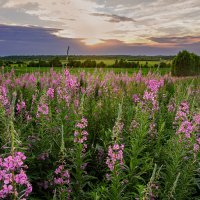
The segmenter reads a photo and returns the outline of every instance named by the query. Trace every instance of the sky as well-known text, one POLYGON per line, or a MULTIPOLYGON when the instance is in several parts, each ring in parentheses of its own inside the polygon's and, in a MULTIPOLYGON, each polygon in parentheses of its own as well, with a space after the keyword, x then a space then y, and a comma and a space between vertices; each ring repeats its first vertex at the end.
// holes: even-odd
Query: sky
POLYGON ((52 55, 65 54, 68 44, 70 47, 70 54, 83 55, 116 55, 174 55, 179 51, 185 49, 200 55, 200 0, 0 0, 0 56, 11 55, 52 55))

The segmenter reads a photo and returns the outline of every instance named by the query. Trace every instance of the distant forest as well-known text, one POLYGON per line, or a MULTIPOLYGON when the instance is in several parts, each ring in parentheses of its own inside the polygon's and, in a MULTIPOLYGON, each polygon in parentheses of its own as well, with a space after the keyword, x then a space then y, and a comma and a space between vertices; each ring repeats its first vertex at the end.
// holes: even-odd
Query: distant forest
MULTIPOLYGON (((143 55, 139 56, 123 55, 98 55, 100 56, 94 55, 72 55, 68 57, 70 58, 68 59, 75 60, 80 60, 84 59, 85 60, 90 59, 88 60, 103 59, 116 59, 118 60, 123 59, 131 61, 157 61, 161 59, 164 60, 171 60, 176 56, 164 56, 160 55, 154 56, 147 56, 143 55)), ((61 60, 65 60, 66 59, 66 55, 34 55, 30 56, 8 56, 0 57, 0 60, 5 61, 27 61, 44 60, 51 60, 56 57, 57 57, 61 60)))
POLYGON ((118 55, 120 56, 71 56, 67 58, 65 57, 67 56, 9 56, 0 58, 0 65, 9 66, 17 65, 19 67, 62 67, 67 65, 69 67, 80 68, 147 68, 151 67, 158 68, 156 67, 165 68, 169 68, 171 67, 171 63, 167 61, 171 61, 173 57, 167 56, 122 56, 118 55), (112 63, 110 62, 108 63, 107 61, 112 61, 112 63))

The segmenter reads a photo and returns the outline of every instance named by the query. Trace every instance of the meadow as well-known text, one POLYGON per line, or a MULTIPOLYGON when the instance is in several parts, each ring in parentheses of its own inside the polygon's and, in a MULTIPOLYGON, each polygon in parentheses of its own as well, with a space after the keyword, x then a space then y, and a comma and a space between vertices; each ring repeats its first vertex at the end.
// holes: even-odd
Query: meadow
POLYGON ((0 75, 0 199, 29 200, 66 200, 70 199, 79 200, 121 200, 125 199, 146 200, 196 200, 200 199, 200 109, 199 105, 200 99, 200 79, 195 77, 179 78, 173 77, 166 71, 155 70, 141 71, 137 69, 70 69, 52 68, 47 70, 43 67, 39 71, 31 68, 9 69, 3 68, 0 75))
MULTIPOLYGON (((50 68, 48 67, 22 67, 15 66, 11 67, 4 67, 4 70, 1 70, 1 73, 7 73, 12 71, 13 68, 15 71, 15 75, 21 75, 27 73, 32 73, 36 72, 45 73, 49 72, 50 68)), ((115 73, 127 73, 130 75, 134 73, 137 73, 141 70, 138 68, 104 68, 100 70, 102 71, 105 73, 112 71, 115 73)), ((150 72, 155 73, 159 72, 162 75, 170 73, 171 69, 169 68, 164 68, 160 69, 156 68, 144 68, 140 71, 143 75, 147 75, 150 72)), ((82 72, 88 73, 94 73, 95 71, 98 72, 99 70, 98 68, 70 68, 70 73, 73 74, 78 74, 82 72)), ((53 70, 57 72, 60 72, 64 69, 60 67, 54 67, 53 70)))
MULTIPOLYGON (((153 60, 155 61, 149 60, 133 60, 125 58, 124 60, 130 62, 139 62, 139 64, 145 65, 147 61, 149 65, 151 67, 152 67, 156 64, 159 64, 160 62, 160 60, 153 60)), ((113 65, 115 62, 117 58, 117 57, 115 58, 106 58, 108 59, 104 58, 105 59, 99 58, 95 58, 94 60, 98 63, 102 62, 106 64, 107 65, 113 65)), ((162 61, 167 63, 171 63, 171 60, 162 60, 162 61)), ((87 59, 81 58, 83 59, 81 59, 77 60, 83 62, 87 59)), ((65 64, 66 60, 61 60, 63 64, 64 62, 65 64)))

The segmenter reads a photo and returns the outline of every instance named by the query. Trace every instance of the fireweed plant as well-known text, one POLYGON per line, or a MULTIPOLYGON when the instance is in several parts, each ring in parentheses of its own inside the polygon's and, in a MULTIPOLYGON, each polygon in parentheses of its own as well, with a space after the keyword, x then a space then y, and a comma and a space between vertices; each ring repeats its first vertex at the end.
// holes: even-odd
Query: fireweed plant
POLYGON ((100 69, 90 73, 82 71, 72 75, 68 69, 56 73, 53 69, 45 73, 35 72, 18 75, 13 71, 0 74, 0 199, 14 199, 18 200, 33 199, 58 199, 62 200, 75 199, 103 199, 107 200, 128 199, 149 200, 164 199, 169 200, 173 199, 182 200, 186 199, 195 200, 200 199, 200 111, 199 107, 200 97, 200 78, 178 78, 172 77, 168 74, 161 76, 159 72, 143 75, 142 71, 133 74, 123 73, 106 72, 100 69))
MULTIPOLYGON (((17 136, 16 131, 15 131, 13 122, 14 118, 14 104, 16 100, 16 93, 13 93, 13 98, 11 104, 10 111, 9 109, 10 115, 8 118, 8 131, 9 133, 8 142, 4 148, 8 148, 9 150, 4 154, 0 156, 0 198, 3 199, 12 199, 16 200, 18 199, 22 200, 26 200, 31 192, 32 192, 32 186, 27 176, 26 171, 28 167, 25 163, 26 157, 23 152, 17 151, 18 147, 19 141, 17 141, 17 136)), ((17 104, 18 108, 18 112, 20 110, 19 108, 19 104, 17 104)), ((23 107, 24 109, 24 103, 23 105, 22 103, 23 107)))
POLYGON ((115 124, 112 130, 112 141, 108 148, 107 159, 106 157, 106 162, 108 169, 109 169, 107 174, 106 175, 107 180, 111 182, 109 189, 109 192, 108 199, 123 199, 123 192, 124 188, 123 185, 123 176, 124 160, 123 156, 124 148, 124 144, 122 144, 122 133, 124 124, 122 121, 122 105, 124 104, 120 104, 119 107, 118 116, 116 120, 115 124))

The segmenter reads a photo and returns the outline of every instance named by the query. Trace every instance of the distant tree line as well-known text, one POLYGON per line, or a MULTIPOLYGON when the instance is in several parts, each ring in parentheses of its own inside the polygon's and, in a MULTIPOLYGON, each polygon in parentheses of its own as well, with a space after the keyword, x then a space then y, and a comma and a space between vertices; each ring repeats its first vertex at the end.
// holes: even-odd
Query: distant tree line
POLYGON ((40 60, 38 62, 32 61, 27 64, 27 67, 62 67, 62 64, 59 58, 57 57, 56 57, 51 60, 50 61, 40 60))
MULTIPOLYGON (((161 62, 157 64, 149 64, 149 62, 148 61, 141 63, 138 61, 134 61, 123 59, 116 59, 114 63, 109 65, 102 61, 98 62, 99 61, 89 59, 83 60, 76 60, 72 58, 70 58, 67 64, 69 66, 67 67, 80 68, 147 68, 151 67, 158 68, 169 68, 171 67, 171 63, 161 62)), ((39 59, 39 61, 37 60, 27 61, 23 61, 19 60, 15 61, 5 60, 7 61, 0 60, 0 66, 4 65, 6 66, 10 66, 15 64, 20 67, 24 66, 31 67, 61 67, 65 65, 66 64, 62 64, 59 57, 54 57, 53 59, 47 60, 39 59)))
POLYGON ((135 62, 136 61, 128 61, 124 59, 117 60, 116 59, 114 64, 106 65, 103 61, 99 62, 99 63, 94 60, 90 60, 88 59, 84 61, 83 62, 75 60, 70 60, 68 64, 69 67, 74 67, 74 68, 78 67, 85 68, 120 68, 147 68, 151 67, 162 68, 167 68, 171 67, 171 63, 161 62, 158 64, 150 65, 146 60, 146 63, 141 65, 139 61, 135 62))
POLYGON ((187 52, 189 51, 184 50, 184 51, 179 52, 177 56, 174 59, 172 63, 172 75, 175 76, 187 76, 200 75, 200 56, 197 55, 193 53, 187 52))
POLYGON ((4 61, 5 60, 0 59, 0 66, 4 66, 2 65, 6 66, 10 66, 14 64, 15 64, 20 67, 23 65, 24 65, 26 64, 22 61, 12 61, 8 60, 4 61))
MULTIPOLYGON (((156 56, 140 56, 122 55, 82 55, 70 55, 69 58, 71 60, 99 60, 114 59, 118 60, 123 59, 129 61, 157 61, 161 59, 164 60, 171 60, 176 56, 164 56, 160 55, 156 56)), ((0 57, 0 60, 6 61, 10 61, 14 62, 19 61, 25 62, 42 60, 49 61, 57 57, 61 60, 66 60, 66 55, 31 55, 29 56, 8 56, 0 57)))

